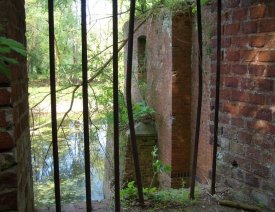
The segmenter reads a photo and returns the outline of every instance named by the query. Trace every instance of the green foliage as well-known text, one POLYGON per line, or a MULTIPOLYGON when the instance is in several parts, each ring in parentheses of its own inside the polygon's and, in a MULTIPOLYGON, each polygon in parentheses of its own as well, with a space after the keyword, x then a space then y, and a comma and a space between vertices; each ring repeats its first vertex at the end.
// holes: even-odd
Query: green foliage
MULTIPOLYGON (((194 0, 192 3, 191 9, 192 7, 192 12, 194 15, 197 11, 196 3, 194 0)), ((201 6, 206 5, 212 1, 210 0, 200 0, 201 4, 201 6)))
POLYGON ((196 189, 195 194, 195 200, 191 200, 189 197, 189 189, 182 188, 180 189, 171 189, 161 190, 157 192, 154 196, 154 201, 164 204, 172 204, 188 206, 189 205, 195 204, 198 200, 200 196, 200 192, 199 189, 196 189))
POLYGON ((155 115, 155 110, 150 106, 145 103, 147 102, 138 102, 133 105, 133 112, 134 120, 139 121, 145 119, 151 118, 152 120, 154 113, 155 115))
POLYGON ((157 7, 165 7, 171 10, 177 10, 181 9, 187 5, 188 1, 184 0, 139 0, 137 3, 137 12, 143 13, 150 9, 153 9, 157 7))
POLYGON ((8 66, 14 64, 18 64, 18 61, 15 59, 11 57, 10 57, 6 55, 12 52, 15 52, 25 57, 26 55, 26 51, 24 46, 20 43, 12 39, 11 39, 4 37, 0 37, 0 72, 9 78, 10 78, 11 74, 8 66))
MULTIPOLYGON (((200 190, 196 188, 195 193, 195 200, 191 200, 189 197, 189 189, 182 188, 180 189, 174 189, 156 190, 158 189, 154 187, 152 188, 144 188, 143 191, 144 195, 144 199, 150 202, 152 206, 151 210, 152 209, 157 208, 164 208, 172 206, 180 207, 184 207, 195 204, 197 203, 200 197, 200 190)), ((122 203, 125 207, 130 207, 135 204, 135 202, 138 198, 137 189, 135 185, 134 181, 132 181, 128 183, 126 188, 122 189, 121 190, 120 192, 122 203)))
POLYGON ((122 189, 121 189, 120 193, 122 201, 123 200, 128 200, 133 199, 137 197, 137 189, 135 185, 135 183, 136 182, 132 181, 128 183, 126 188, 122 189))
POLYGON ((158 158, 158 149, 155 145, 154 148, 152 152, 151 153, 151 154, 153 158, 153 164, 152 164, 154 172, 157 173, 170 173, 171 171, 171 166, 167 165, 164 165, 158 158))
MULTIPOLYGON (((145 103, 147 102, 138 102, 133 104, 133 117, 135 122, 137 122, 148 119, 154 119, 155 110, 150 106, 145 103)), ((126 104, 124 98, 124 97, 121 93, 119 96, 119 113, 120 125, 121 129, 125 129, 127 127, 128 123, 128 116, 126 104)), ((113 112, 110 112, 106 114, 106 116, 108 121, 110 124, 113 120, 113 112)))
MULTIPOLYGON (((123 188, 120 192, 121 198, 124 204, 127 204, 134 200, 136 200, 138 197, 137 188, 134 181, 130 181, 132 182, 128 182, 127 187, 123 188)), ((145 200, 152 199, 154 194, 157 192, 157 188, 155 187, 151 188, 143 188, 143 192, 145 200)))

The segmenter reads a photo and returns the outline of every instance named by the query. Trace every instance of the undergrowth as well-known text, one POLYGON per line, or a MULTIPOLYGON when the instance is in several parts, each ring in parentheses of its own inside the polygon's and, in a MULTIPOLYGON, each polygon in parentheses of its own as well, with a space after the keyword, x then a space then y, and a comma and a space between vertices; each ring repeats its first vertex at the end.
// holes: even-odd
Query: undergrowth
MULTIPOLYGON (((185 207, 198 203, 200 197, 200 193, 201 193, 199 189, 196 189, 195 194, 195 199, 193 200, 192 201, 189 197, 189 189, 185 188, 175 189, 169 189, 159 190, 155 187, 151 188, 144 188, 143 191, 145 202, 145 208, 148 209, 152 210, 169 208, 174 207, 172 208, 182 209, 185 207)), ((122 204, 125 209, 134 207, 138 205, 138 198, 137 189, 133 181, 129 182, 126 188, 122 189, 120 193, 121 195, 122 204)))

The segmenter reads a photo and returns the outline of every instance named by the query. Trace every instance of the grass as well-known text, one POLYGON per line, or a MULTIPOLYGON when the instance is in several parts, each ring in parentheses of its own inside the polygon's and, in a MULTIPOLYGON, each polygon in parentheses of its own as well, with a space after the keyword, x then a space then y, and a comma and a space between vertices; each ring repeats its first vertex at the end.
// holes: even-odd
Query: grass
MULTIPOLYGON (((144 188, 143 193, 144 193, 144 197, 146 204, 145 208, 147 209, 145 210, 151 210, 153 211, 159 209, 175 208, 179 210, 183 209, 188 206, 193 205, 198 203, 201 195, 200 189, 196 189, 195 194, 195 200, 191 200, 189 197, 189 189, 184 188, 176 189, 168 189, 158 190, 155 188, 147 189, 149 188, 144 188)), ((132 182, 130 182, 127 187, 121 190, 121 193, 122 203, 125 209, 129 209, 136 206, 137 204, 137 189, 132 182)))

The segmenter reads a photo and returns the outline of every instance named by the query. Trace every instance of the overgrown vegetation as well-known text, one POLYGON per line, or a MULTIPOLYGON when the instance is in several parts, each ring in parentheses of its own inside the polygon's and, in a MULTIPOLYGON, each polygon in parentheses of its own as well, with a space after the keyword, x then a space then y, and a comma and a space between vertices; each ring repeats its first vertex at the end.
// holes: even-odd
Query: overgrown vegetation
MULTIPOLYGON (((61 168, 63 190, 61 188, 64 203, 79 201, 84 191, 79 183, 83 181, 82 169, 77 169, 83 167, 83 161, 77 159, 82 158, 82 147, 79 143, 83 138, 82 130, 81 95, 82 82, 81 77, 81 39, 80 8, 79 1, 71 0, 55 0, 55 48, 57 91, 57 106, 62 112, 58 112, 58 130, 60 149, 60 158, 69 163, 61 168), (74 192, 73 187, 77 188, 74 192), (72 181, 68 180, 73 177, 72 181), (75 200, 71 199, 75 196, 75 200)), ((26 0, 28 53, 28 70, 30 82, 30 97, 32 146, 35 196, 37 206, 45 206, 53 203, 53 193, 49 193, 53 186, 53 163, 52 158, 49 105, 50 107, 49 74, 48 23, 47 1, 41 0, 26 0), (45 197, 48 192, 48 198, 45 197)), ((112 122, 112 99, 113 95, 112 78, 112 24, 111 19, 112 9, 110 0, 98 0, 88 5, 87 11, 88 15, 88 65, 90 122, 91 134, 92 164, 98 163, 99 167, 103 166, 102 157, 99 153, 103 149, 99 134, 108 121, 112 122)), ((120 0, 119 19, 119 54, 120 126, 124 131, 127 127, 128 120, 125 102, 124 85, 124 72, 123 49, 127 42, 127 38, 123 37, 123 25, 128 20, 129 10, 129 1, 120 0)), ((143 20, 155 14, 163 7, 173 10, 189 9, 194 1, 180 0, 138 0, 136 15, 143 20)), ((137 122, 149 119, 154 119, 155 110, 144 100, 133 105, 134 119, 137 122)), ((145 188, 144 191, 148 198, 156 201, 165 202, 166 195, 163 191, 159 191, 155 188, 145 188)), ((153 154, 155 176, 159 173, 170 171, 169 167, 159 161, 157 155, 157 148, 153 154)), ((8 42, 4 41, 6 48, 19 53, 24 53, 17 44, 12 43, 7 47, 8 42)), ((134 184, 128 184, 128 190, 124 191, 126 196, 131 196, 136 192, 134 184)), ((5 68, 5 61, 0 58, 0 66, 5 68)), ((105 153, 107 160, 111 160, 106 152, 105 153)), ((143 86, 144 94, 147 88, 143 86)), ((16 63, 12 59, 9 63, 16 63)), ((2 44, 0 39, 0 52, 2 44)))
POLYGON ((26 51, 24 46, 20 43, 16 41, 15 40, 0 36, 0 73, 4 74, 6 77, 10 78, 11 76, 11 72, 9 66, 9 65, 18 64, 18 62, 14 57, 10 56, 9 55, 13 52, 17 53, 24 57, 26 57, 26 51))
MULTIPOLYGON (((200 193, 199 189, 196 189, 195 194, 195 199, 193 200, 192 201, 189 197, 189 190, 185 188, 177 189, 172 189, 158 190, 158 189, 154 187, 152 188, 144 188, 143 190, 144 196, 146 203, 145 207, 148 209, 153 209, 151 210, 170 208, 172 207, 176 209, 182 209, 187 206, 189 206, 195 204, 199 202, 200 194, 200 193)), ((121 190, 121 197, 124 208, 132 208, 132 207, 137 205, 137 201, 138 197, 137 193, 137 189, 134 182, 133 181, 128 183, 127 187, 121 190)))

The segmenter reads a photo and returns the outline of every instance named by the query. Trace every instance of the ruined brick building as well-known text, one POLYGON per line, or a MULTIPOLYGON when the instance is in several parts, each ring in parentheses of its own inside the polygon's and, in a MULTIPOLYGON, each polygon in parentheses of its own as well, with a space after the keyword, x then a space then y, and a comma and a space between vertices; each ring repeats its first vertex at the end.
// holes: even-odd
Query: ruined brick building
MULTIPOLYGON (((223 1, 222 20, 222 41, 221 76, 218 159, 217 164, 218 183, 233 189, 239 198, 241 197, 246 200, 252 200, 274 209, 275 181, 275 159, 274 155, 275 145, 275 104, 274 100, 275 66, 275 1, 259 1, 235 0, 233 1, 223 1)), ((174 13, 162 11, 156 16, 148 19, 135 33, 134 46, 134 72, 132 93, 134 102, 144 101, 156 110, 155 123, 158 136, 158 145, 162 162, 171 166, 172 170, 170 174, 163 173, 159 179, 160 187, 180 187, 184 184, 188 186, 191 166, 192 142, 194 138, 197 99, 198 75, 197 34, 195 21, 190 12, 180 12, 174 13)), ((203 101, 197 175, 197 180, 203 183, 207 183, 211 180, 215 90, 216 56, 216 4, 211 4, 203 7, 203 101)), ((136 21, 137 28, 141 21, 136 21)))
MULTIPOLYGON (((275 0, 224 0, 222 14, 222 78, 221 91, 218 160, 218 182, 232 189, 236 194, 262 204, 271 209, 275 210, 275 50, 275 0)), ((191 166, 192 141, 194 136, 194 131, 197 85, 197 45, 195 21, 189 13, 179 13, 173 14, 164 11, 161 15, 147 20, 135 35, 135 59, 136 77, 133 90, 135 101, 143 99, 156 110, 157 114, 155 118, 161 160, 172 167, 172 174, 165 174, 160 177, 160 184, 164 187, 178 187, 184 181, 188 183, 191 166), (144 89, 140 94, 138 87, 139 80, 144 89)), ((32 179, 28 117, 28 102, 26 60, 19 57, 20 65, 12 67, 12 75, 11 80, 0 75, 0 210, 33 211, 33 202, 32 179)), ((203 40, 204 44, 203 75, 204 79, 203 90, 203 102, 197 178, 200 182, 207 183, 210 178, 212 158, 213 125, 215 88, 216 40, 215 26, 216 20, 216 5, 206 5, 203 9, 203 40)), ((24 0, 0 0, 0 22, 4 29, 1 34, 25 43, 24 0)))

